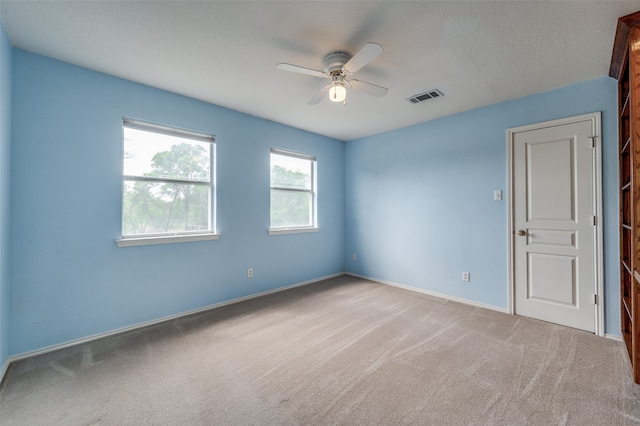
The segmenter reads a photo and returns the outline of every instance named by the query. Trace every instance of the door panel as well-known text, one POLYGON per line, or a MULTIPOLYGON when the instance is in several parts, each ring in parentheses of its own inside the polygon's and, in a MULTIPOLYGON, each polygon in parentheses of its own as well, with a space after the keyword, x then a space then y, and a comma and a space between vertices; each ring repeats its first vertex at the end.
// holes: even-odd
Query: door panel
POLYGON ((550 255, 530 252, 528 255, 528 299, 535 299, 540 301, 568 305, 576 307, 577 282, 576 271, 576 258, 572 256, 564 256, 550 255))
POLYGON ((592 131, 591 121, 580 121, 572 123, 539 128, 514 133, 512 137, 513 203, 513 222, 514 226, 513 245, 514 291, 515 313, 589 331, 595 331, 595 230, 593 219, 595 213, 593 149, 591 141, 592 131))
POLYGON ((574 141, 569 139, 537 142, 526 142, 527 154, 527 162, 526 179, 529 186, 527 199, 528 209, 528 220, 558 219, 575 220, 575 209, 573 196, 575 168, 573 150, 574 141))

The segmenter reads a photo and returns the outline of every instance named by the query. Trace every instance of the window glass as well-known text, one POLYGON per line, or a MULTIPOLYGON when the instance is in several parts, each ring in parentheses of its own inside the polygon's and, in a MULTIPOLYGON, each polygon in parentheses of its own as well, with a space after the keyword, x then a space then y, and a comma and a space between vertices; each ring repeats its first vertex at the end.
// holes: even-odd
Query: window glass
POLYGON ((184 179, 191 180, 208 181, 210 177, 210 143, 195 141, 175 136, 161 134, 124 127, 124 174, 134 176, 150 176, 162 178, 184 179))
POLYGON ((316 226, 316 171, 316 161, 315 156, 272 149, 271 154, 271 167, 270 178, 271 184, 270 207, 270 228, 299 228, 316 226))
POLYGON ((124 120, 123 193, 123 237, 131 237, 186 234, 193 233, 214 232, 212 217, 213 203, 213 135, 198 135, 198 139, 210 138, 210 142, 194 139, 194 133, 156 125, 124 120))
POLYGON ((283 190, 271 189, 271 227, 312 226, 311 219, 312 219, 311 208, 312 210, 311 194, 303 192, 281 191, 283 190))
POLYGON ((271 161, 271 187, 294 188, 307 190, 311 190, 311 161, 303 159, 289 157, 282 155, 272 154, 271 161))

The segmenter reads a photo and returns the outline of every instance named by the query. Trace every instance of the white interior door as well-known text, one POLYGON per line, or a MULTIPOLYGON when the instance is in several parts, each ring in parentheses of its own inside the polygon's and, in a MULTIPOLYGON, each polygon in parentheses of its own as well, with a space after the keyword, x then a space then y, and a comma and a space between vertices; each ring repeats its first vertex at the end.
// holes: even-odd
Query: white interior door
POLYGON ((511 246, 514 313, 593 332, 596 328, 597 260, 596 231, 597 203, 594 131, 593 120, 587 119, 560 124, 542 123, 539 127, 533 126, 510 131, 512 183, 512 239, 511 246))

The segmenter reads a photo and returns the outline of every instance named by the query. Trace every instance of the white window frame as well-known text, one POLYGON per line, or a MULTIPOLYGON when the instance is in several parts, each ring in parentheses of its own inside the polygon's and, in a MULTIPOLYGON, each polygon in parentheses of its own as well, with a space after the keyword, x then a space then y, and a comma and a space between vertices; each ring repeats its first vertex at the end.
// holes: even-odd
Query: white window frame
MULTIPOLYGON (((305 226, 281 227, 271 227, 267 230, 269 235, 276 235, 300 233, 315 232, 319 231, 317 219, 317 156, 278 148, 271 148, 269 158, 271 162, 271 155, 273 154, 311 161, 311 190, 274 186, 270 185, 270 192, 273 190, 282 190, 307 193, 311 193, 311 225, 305 226)), ((269 180, 271 183, 271 169, 269 169, 269 180)), ((269 208, 269 215, 271 215, 271 208, 269 208)))
POLYGON ((122 212, 121 224, 123 233, 122 238, 116 240, 117 247, 125 247, 158 244, 177 243, 197 241, 214 240, 219 238, 220 234, 216 232, 216 216, 215 147, 215 135, 197 132, 139 120, 125 117, 123 121, 123 132, 125 127, 160 134, 179 137, 196 141, 209 143, 210 176, 208 182, 195 180, 125 175, 123 165, 122 182, 122 212), (136 235, 124 235, 124 188, 125 182, 137 181, 167 183, 183 183, 209 186, 209 196, 208 231, 191 231, 136 235))

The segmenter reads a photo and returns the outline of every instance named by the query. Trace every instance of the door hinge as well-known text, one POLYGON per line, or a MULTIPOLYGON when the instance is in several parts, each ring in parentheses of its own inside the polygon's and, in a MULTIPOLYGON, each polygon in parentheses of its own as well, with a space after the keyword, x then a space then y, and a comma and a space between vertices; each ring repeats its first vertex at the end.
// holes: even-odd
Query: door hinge
POLYGON ((592 144, 592 148, 596 148, 596 139, 599 137, 597 136, 591 136, 587 138, 591 139, 592 144))
POLYGON ((597 294, 594 294, 594 304, 597 305, 598 303, 598 299, 597 294))
POLYGON ((597 226, 597 217, 595 216, 593 216, 593 225, 596 226, 597 226))

